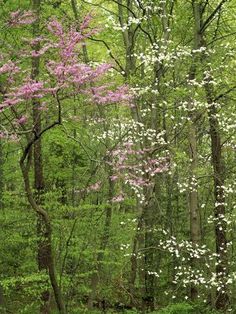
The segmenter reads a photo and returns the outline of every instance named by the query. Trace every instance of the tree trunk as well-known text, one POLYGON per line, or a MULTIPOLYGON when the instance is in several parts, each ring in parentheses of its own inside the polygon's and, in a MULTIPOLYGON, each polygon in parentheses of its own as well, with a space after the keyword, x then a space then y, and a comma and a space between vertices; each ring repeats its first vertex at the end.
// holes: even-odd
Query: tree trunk
MULTIPOLYGON (((122 32, 124 45, 125 49, 125 77, 127 81, 128 81, 132 74, 134 73, 135 69, 135 59, 134 52, 136 36, 135 29, 133 25, 130 25, 129 27, 122 32)), ((119 20, 120 26, 123 27, 128 23, 128 19, 133 16, 131 13, 133 9, 133 0, 127 1, 127 2, 124 6, 123 0, 118 0, 117 2, 118 6, 118 10, 119 20), (126 14, 124 14, 124 8, 126 8, 126 14), (124 17, 127 16, 127 19, 124 17)))
POLYGON ((49 275, 50 280, 54 293, 55 299, 59 313, 62 314, 66 314, 62 296, 57 280, 54 262, 54 258, 52 248, 52 231, 50 219, 46 211, 39 206, 36 202, 31 189, 29 177, 30 164, 31 156, 31 152, 27 153, 25 150, 22 159, 21 157, 20 165, 23 177, 26 195, 29 203, 37 215, 41 217, 43 223, 44 231, 44 240, 43 253, 46 258, 44 258, 49 275), (26 156, 27 160, 23 157, 26 156))
POLYGON ((155 202, 152 195, 147 204, 144 208, 144 213, 143 217, 144 225, 144 291, 142 299, 143 303, 142 309, 144 313, 150 311, 154 311, 155 305, 155 277, 153 273, 152 275, 154 264, 154 254, 153 250, 154 244, 154 238, 153 231, 155 220, 155 202))
POLYGON ((109 175, 108 179, 109 187, 108 195, 109 203, 106 209, 106 213, 105 218, 103 233, 101 237, 101 241, 96 261, 96 271, 93 273, 91 281, 91 288, 92 290, 89 297, 88 302, 88 308, 91 309, 93 308, 93 301, 95 300, 96 296, 96 290, 99 283, 101 273, 102 269, 102 262, 104 258, 104 254, 106 249, 109 242, 112 216, 112 208, 111 199, 113 198, 114 194, 114 183, 111 179, 112 173, 112 169, 108 165, 109 169, 108 174, 109 175))
MULTIPOLYGON (((41 139, 39 138, 34 144, 33 150, 34 164, 34 184, 35 196, 38 204, 42 204, 42 196, 44 189, 43 166, 42 160, 42 156, 41 139)), ((40 271, 47 271, 47 245, 48 241, 46 231, 43 220, 41 215, 38 215, 37 220, 37 228, 38 248, 38 252, 37 257, 38 267, 40 271)), ((33 24, 32 32, 33 38, 40 36, 40 14, 41 0, 32 0, 32 9, 36 16, 36 20, 33 24)), ((33 99, 32 102, 33 127, 36 134, 39 134, 41 131, 41 115, 38 109, 40 105, 40 101, 37 99, 33 99)), ((47 289, 42 292, 41 296, 41 300, 40 313, 45 314, 50 313, 49 303, 50 295, 50 291, 47 289)), ((32 63, 31 80, 37 81, 39 77, 40 57, 32 57, 32 63)), ((37 53, 40 49, 40 43, 38 42, 32 47, 37 53)))
MULTIPOLYGON (((217 259, 216 272, 217 279, 220 284, 220 289, 217 289, 216 294, 216 301, 215 305, 218 310, 225 311, 229 303, 229 298, 228 289, 226 283, 228 272, 228 263, 227 244, 226 233, 227 227, 224 219, 226 210, 225 207, 225 199, 223 187, 224 186, 225 176, 223 162, 222 150, 221 137, 217 115, 217 109, 214 102, 214 90, 212 85, 210 84, 211 76, 204 77, 203 69, 205 70, 209 70, 209 65, 208 67, 209 60, 205 53, 201 53, 202 75, 205 81, 204 87, 207 101, 209 106, 208 111, 208 116, 210 129, 211 149, 211 159, 213 168, 214 180, 214 213, 216 221, 215 226, 215 235, 217 259)), ((201 4, 197 1, 193 1, 195 23, 201 26, 202 14, 201 4)), ((206 28, 202 30, 202 26, 197 33, 200 43, 199 47, 207 46, 204 43, 205 39, 204 32, 206 28)))
MULTIPOLYGON (((194 91, 189 101, 189 106, 188 104, 190 122, 189 123, 188 133, 189 153, 190 164, 189 173, 189 201, 190 223, 190 236, 193 247, 195 247, 200 244, 201 240, 201 225, 200 212, 198 204, 197 177, 198 160, 197 145, 197 127, 196 123, 197 119, 197 114, 192 104, 194 97, 194 91)), ((201 27, 200 4, 193 2, 193 10, 194 20, 193 37, 194 35, 193 49, 199 49, 201 46, 201 38, 199 35, 201 27)), ((195 79, 197 67, 199 59, 198 56, 194 56, 189 75, 189 80, 193 80, 195 79)), ((198 295, 198 291, 195 285, 192 284, 190 290, 190 296, 192 301, 195 301, 198 295)), ((191 258, 191 265, 194 269, 199 264, 197 258, 191 258)))
POLYGON ((228 289, 226 283, 227 278, 228 274, 228 264, 227 243, 226 234, 227 226, 224 220, 225 215, 226 211, 225 206, 225 197, 223 188, 225 179, 223 162, 222 149, 221 138, 219 129, 219 125, 217 117, 217 110, 215 106, 212 88, 207 82, 205 88, 206 93, 207 101, 210 106, 208 113, 210 127, 211 147, 211 158, 213 167, 214 179, 214 188, 215 208, 214 206, 215 226, 216 248, 217 258, 216 273, 218 281, 221 283, 221 288, 216 293, 216 308, 220 310, 225 310, 229 304, 229 300, 228 289))
MULTIPOLYGON (((193 247, 195 247, 200 244, 201 240, 200 214, 198 203, 198 195, 196 183, 196 178, 197 164, 198 166, 197 159, 197 143, 196 128, 194 124, 194 121, 190 121, 189 132, 189 147, 190 167, 189 172, 190 170, 189 179, 189 200, 190 222, 190 234, 191 240, 193 247)), ((195 285, 191 285, 191 289, 190 294, 192 301, 196 300, 198 295, 198 291, 195 285)), ((191 259, 191 265, 194 269, 199 264, 196 258, 191 259)))
POLYGON ((137 277, 138 263, 137 255, 138 251, 138 246, 141 241, 140 236, 140 231, 143 227, 143 214, 141 214, 139 218, 138 216, 138 224, 137 222, 136 232, 134 237, 133 244, 132 254, 130 260, 131 267, 130 272, 129 284, 130 302, 132 307, 136 307, 139 306, 138 302, 137 295, 135 287, 136 277, 137 277))

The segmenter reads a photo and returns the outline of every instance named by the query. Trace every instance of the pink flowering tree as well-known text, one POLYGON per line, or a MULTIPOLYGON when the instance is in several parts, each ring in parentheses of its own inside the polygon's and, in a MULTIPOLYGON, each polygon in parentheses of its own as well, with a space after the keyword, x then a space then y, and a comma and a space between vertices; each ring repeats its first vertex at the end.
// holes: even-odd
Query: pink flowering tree
MULTIPOLYGON (((24 49, 17 52, 17 60, 10 60, 7 54, 1 55, 0 72, 3 83, 1 87, 2 100, 0 106, 0 111, 6 122, 0 132, 2 138, 19 142, 23 151, 20 161, 20 167, 22 172, 27 199, 35 213, 40 216, 44 224, 46 238, 45 243, 45 253, 47 257, 47 267, 50 280, 59 312, 65 314, 65 309, 61 290, 57 280, 54 262, 52 243, 52 229, 50 217, 47 211, 39 204, 34 196, 30 178, 30 174, 32 162, 32 150, 34 145, 47 132, 54 128, 63 124, 64 108, 64 101, 82 94, 84 101, 102 106, 114 103, 129 104, 132 98, 129 93, 127 86, 122 86, 117 89, 109 85, 101 85, 100 79, 107 75, 113 64, 101 64, 97 66, 85 64, 80 61, 81 50, 86 39, 98 30, 89 28, 91 16, 87 15, 81 25, 79 32, 73 25, 66 29, 59 21, 53 19, 48 23, 46 35, 25 40, 24 49), (31 115, 32 103, 40 103, 35 110, 50 111, 47 123, 39 131, 34 124, 31 115), (30 75, 30 60, 40 57, 43 70, 39 79, 35 80, 30 75), (40 49, 35 49, 37 43, 40 43, 40 49)), ((17 11, 12 13, 7 24, 11 27, 21 27, 35 22, 35 15, 30 11, 17 11)), ((98 189, 97 185, 90 186, 90 190, 98 189)))

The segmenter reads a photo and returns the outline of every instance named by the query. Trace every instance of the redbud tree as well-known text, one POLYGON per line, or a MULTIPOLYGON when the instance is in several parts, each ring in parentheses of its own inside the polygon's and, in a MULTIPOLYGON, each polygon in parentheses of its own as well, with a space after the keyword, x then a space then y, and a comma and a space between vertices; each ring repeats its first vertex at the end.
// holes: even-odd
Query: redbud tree
MULTIPOLYGON (((0 56, 1 94, 0 111, 4 122, 1 126, 0 134, 1 138, 19 143, 22 149, 22 154, 20 160, 20 166, 23 177, 25 191, 29 203, 35 214, 42 218, 45 230, 45 250, 47 257, 47 267, 50 280, 59 312, 65 314, 65 309, 62 294, 57 280, 54 262, 52 243, 52 226, 49 214, 37 201, 34 195, 30 178, 33 156, 32 152, 34 144, 41 139, 43 135, 52 129, 62 125, 65 109, 64 104, 79 96, 88 104, 103 106, 115 103, 124 104, 130 104, 132 98, 126 85, 116 88, 111 84, 101 84, 109 74, 109 70, 114 66, 110 64, 100 64, 95 66, 81 62, 81 52, 87 38, 93 34, 97 34, 98 30, 90 27, 92 17, 89 13, 83 20, 78 30, 76 25, 63 26, 61 22, 55 19, 50 20, 43 35, 33 38, 22 38, 21 48, 14 53, 16 57, 12 58, 11 54, 6 51, 0 56), (37 108, 33 108, 45 114, 46 121, 40 131, 36 127, 32 115, 32 104, 37 104, 37 108), (40 74, 37 80, 31 78, 31 61, 40 57, 40 74), (36 45, 41 49, 35 49, 36 45)), ((38 18, 30 11, 17 11, 11 13, 8 21, 7 26, 17 28, 26 28, 38 18)))

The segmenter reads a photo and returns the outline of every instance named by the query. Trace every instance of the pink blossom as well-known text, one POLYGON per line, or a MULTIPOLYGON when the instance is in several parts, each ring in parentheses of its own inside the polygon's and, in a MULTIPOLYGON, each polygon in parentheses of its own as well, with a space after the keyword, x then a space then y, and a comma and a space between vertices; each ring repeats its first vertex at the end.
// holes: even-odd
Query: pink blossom
MULTIPOLYGON (((67 82, 72 83, 78 88, 85 84, 85 83, 89 81, 90 82, 95 81, 95 79, 104 74, 110 67, 110 65, 106 64, 105 64, 94 69, 90 66, 85 64, 79 63, 70 62, 66 61, 68 63, 62 62, 57 63, 52 61, 47 64, 47 67, 50 73, 56 77, 59 82, 67 82)), ((100 91, 104 87, 99 87, 100 91)), ((89 93, 86 90, 85 93, 89 93)))
POLYGON ((0 131, 0 139, 8 139, 8 140, 13 142, 17 142, 19 139, 16 134, 9 134, 6 132, 4 132, 0 131))
POLYGON ((35 14, 31 11, 26 11, 16 10, 18 11, 11 12, 9 22, 8 20, 8 25, 13 26, 24 25, 31 24, 35 22, 36 18, 35 14))
POLYGON ((44 46, 38 51, 32 51, 31 54, 32 57, 38 57, 42 55, 47 52, 50 48, 55 47, 55 45, 48 43, 50 44, 48 44, 44 46))
POLYGON ((127 85, 122 85, 124 86, 119 87, 115 90, 104 90, 102 93, 101 91, 96 89, 97 88, 92 88, 93 98, 94 101, 99 104, 109 104, 116 103, 129 104, 132 98, 132 96, 129 92, 127 85))
POLYGON ((100 190, 101 186, 101 181, 99 181, 94 184, 89 186, 88 191, 96 191, 100 190))
POLYGON ((120 195, 113 197, 111 201, 113 203, 118 203, 124 201, 124 196, 125 195, 121 194, 120 195))
POLYGON ((37 98, 41 98, 43 96, 42 92, 44 92, 44 83, 42 82, 28 81, 28 82, 21 86, 16 89, 13 94, 16 96, 14 97, 21 97, 25 99, 37 98))
POLYGON ((112 175, 114 176, 110 176, 111 181, 115 181, 119 178, 118 177, 117 175, 112 175))
POLYGON ((65 61, 68 61, 68 59, 72 58, 77 55, 76 54, 75 47, 76 47, 78 43, 82 42, 85 38, 86 36, 81 34, 80 32, 77 32, 75 28, 71 28, 68 33, 64 31, 62 26, 56 19, 52 19, 54 20, 51 20, 48 26, 48 30, 54 35, 59 38, 58 39, 58 45, 61 58, 65 61))
POLYGON ((0 74, 9 73, 9 72, 14 73, 20 72, 19 71, 19 67, 15 65, 17 64, 13 63, 15 62, 9 61, 8 62, 1 66, 0 69, 0 74))
POLYGON ((22 115, 19 119, 18 118, 16 122, 21 125, 25 124, 27 122, 28 118, 27 117, 23 115, 23 117, 22 115))
POLYGON ((0 105, 0 112, 7 108, 15 105, 23 101, 23 99, 19 98, 8 98, 1 104, 0 105))
POLYGON ((61 23, 59 23, 56 19, 52 19, 49 23, 48 26, 48 30, 53 34, 60 37, 62 36, 64 32, 61 23))
POLYGON ((32 46, 35 46, 36 44, 40 43, 45 39, 41 36, 37 37, 36 37, 30 40, 26 39, 28 38, 24 39, 32 46))
POLYGON ((88 28, 89 25, 92 19, 92 16, 93 18, 91 11, 90 13, 86 15, 83 19, 82 23, 80 25, 80 30, 82 31, 88 28))

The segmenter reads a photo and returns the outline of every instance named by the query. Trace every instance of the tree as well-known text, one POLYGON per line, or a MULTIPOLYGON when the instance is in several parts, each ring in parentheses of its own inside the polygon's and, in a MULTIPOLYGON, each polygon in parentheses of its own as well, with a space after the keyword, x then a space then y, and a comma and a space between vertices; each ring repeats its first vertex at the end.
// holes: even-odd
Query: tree
MULTIPOLYGON (((1 111, 10 109, 18 120, 17 121, 22 130, 20 134, 25 135, 26 143, 22 142, 23 148, 23 152, 20 162, 21 169, 25 186, 25 192, 28 199, 29 203, 34 211, 40 218, 40 234, 43 229, 43 239, 39 246, 39 267, 48 270, 50 280, 54 293, 55 300, 60 313, 65 313, 65 309, 61 290, 58 284, 54 260, 54 256, 52 246, 52 229, 51 220, 47 211, 42 208, 40 198, 34 196, 30 180, 30 175, 32 156, 32 150, 34 146, 35 186, 40 193, 43 185, 40 142, 42 135, 57 126, 62 124, 62 107, 61 102, 64 97, 72 92, 73 95, 79 92, 87 93, 83 87, 87 83, 93 83, 109 69, 110 65, 101 65, 94 69, 92 67, 78 63, 76 55, 77 51, 77 46, 90 34, 94 31, 85 32, 91 18, 88 15, 80 27, 80 32, 77 32, 74 28, 65 33, 62 26, 58 21, 54 20, 49 23, 48 28, 51 33, 55 38, 55 42, 50 40, 40 50, 38 44, 41 39, 38 35, 39 27, 39 16, 40 2, 34 2, 34 10, 37 14, 29 12, 22 12, 18 11, 11 14, 10 25, 17 25, 34 23, 33 34, 38 36, 33 39, 33 48, 37 48, 31 52, 33 58, 31 79, 28 78, 23 85, 18 85, 18 80, 12 80, 11 92, 5 92, 6 97, 1 106, 1 111), (51 82, 53 86, 46 87, 48 80, 42 81, 38 81, 39 69, 39 56, 44 54, 51 47, 56 48, 58 54, 59 60, 50 60, 47 65, 48 71, 52 78, 51 82), (51 96, 56 106, 57 117, 55 121, 41 128, 39 100, 51 96), (25 116, 19 117, 18 109, 15 105, 23 104, 32 101, 33 107, 33 127, 27 131, 26 126, 27 121, 25 116), (71 85, 75 88, 71 90, 71 85)), ((99 87, 91 87, 89 91, 94 100, 103 103, 107 103, 116 102, 120 100, 125 101, 129 99, 128 95, 121 94, 120 90, 116 91, 105 91, 105 95, 98 93, 99 87)), ((19 68, 10 61, 7 61, 2 67, 2 73, 6 73, 8 77, 19 72, 19 68)), ((11 123, 12 130, 15 133, 14 123, 11 123)), ((44 302, 48 301, 44 298, 44 302)))

